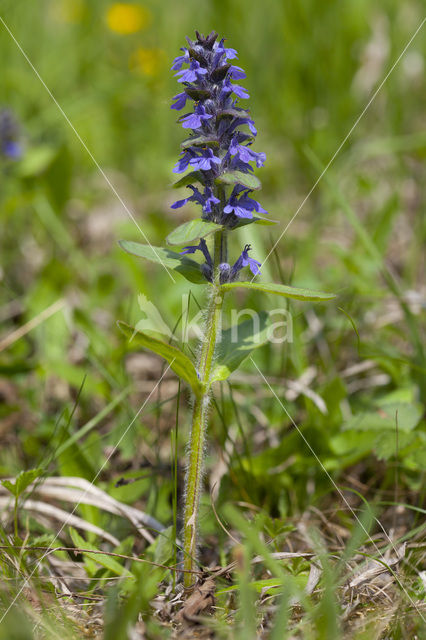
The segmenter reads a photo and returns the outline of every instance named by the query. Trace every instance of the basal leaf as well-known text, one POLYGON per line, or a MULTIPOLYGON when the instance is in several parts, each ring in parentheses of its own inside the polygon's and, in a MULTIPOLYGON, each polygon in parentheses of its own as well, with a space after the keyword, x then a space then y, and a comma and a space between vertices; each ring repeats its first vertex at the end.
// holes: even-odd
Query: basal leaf
POLYGON ((255 281, 251 282, 248 281, 244 282, 240 282, 228 283, 221 286, 224 291, 240 288, 263 291, 264 292, 282 296, 282 297, 306 301, 323 301, 330 300, 336 297, 334 294, 292 287, 286 285, 271 283, 260 283, 255 281))
POLYGON ((189 281, 196 284, 206 284, 206 281, 201 272, 199 264, 188 257, 164 248, 145 245, 131 241, 120 241, 119 244, 126 252, 159 264, 177 272, 184 276, 189 281))
POLYGON ((232 185, 239 184, 248 188, 254 190, 260 189, 261 183, 259 179, 255 176, 249 173, 245 173, 238 171, 230 171, 223 174, 216 179, 216 183, 223 184, 232 185))
POLYGON ((194 365, 187 355, 183 353, 180 349, 143 332, 136 331, 132 326, 120 321, 118 325, 120 329, 129 339, 131 345, 143 347, 149 349, 162 357, 169 362, 171 368, 178 376, 189 384, 196 395, 200 394, 202 387, 200 382, 194 365))
POLYGON ((268 339, 268 314, 265 312, 261 312, 235 326, 228 329, 222 332, 221 341, 218 347, 218 355, 216 365, 213 372, 212 382, 219 381, 227 379, 232 372, 237 369, 244 359, 248 357, 252 351, 266 343, 268 339))
POLYGON ((191 243, 212 233, 221 229, 221 225, 201 219, 195 219, 181 225, 171 232, 166 239, 167 243, 171 245, 181 245, 191 243))

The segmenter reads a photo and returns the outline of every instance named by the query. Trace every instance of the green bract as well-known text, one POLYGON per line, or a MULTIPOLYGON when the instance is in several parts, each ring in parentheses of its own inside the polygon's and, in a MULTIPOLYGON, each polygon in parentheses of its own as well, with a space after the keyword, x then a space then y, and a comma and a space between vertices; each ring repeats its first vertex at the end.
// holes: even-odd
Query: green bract
POLYGON ((221 176, 216 179, 217 184, 235 185, 239 184, 252 190, 257 190, 261 188, 261 182, 255 175, 243 173, 239 171, 231 171, 221 175, 221 176))
POLYGON ((166 240, 169 245, 180 245, 187 244, 206 237, 212 233, 221 229, 221 225, 201 219, 195 219, 179 226, 167 236, 166 240))
POLYGON ((131 241, 120 241, 120 245, 126 252, 146 259, 152 262, 158 263, 183 275, 186 279, 195 284, 205 284, 205 280, 202 275, 199 265, 197 262, 170 250, 159 247, 154 247, 150 245, 145 245, 131 241))

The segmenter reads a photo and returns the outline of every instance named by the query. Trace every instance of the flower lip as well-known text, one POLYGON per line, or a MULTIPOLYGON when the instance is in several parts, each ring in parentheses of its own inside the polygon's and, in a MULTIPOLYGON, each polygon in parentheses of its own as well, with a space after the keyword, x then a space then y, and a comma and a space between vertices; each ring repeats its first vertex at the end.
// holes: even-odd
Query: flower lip
POLYGON ((186 92, 183 92, 178 94, 173 97, 174 98, 172 99, 177 101, 170 107, 173 109, 179 110, 185 107, 188 96, 186 92))
POLYGON ((187 114, 186 116, 183 116, 180 120, 183 128, 190 128, 195 130, 200 128, 203 121, 210 119, 214 116, 207 113, 203 105, 198 104, 195 109, 194 113, 187 114))
POLYGON ((203 68, 197 60, 191 59, 189 69, 178 71, 174 76, 180 76, 177 82, 193 82, 197 81, 198 77, 207 74, 207 69, 203 68))
POLYGON ((183 47, 182 46, 181 51, 184 51, 184 55, 183 55, 176 57, 171 68, 171 70, 179 70, 182 68, 183 64, 189 62, 189 52, 187 48, 183 47))
POLYGON ((208 170, 212 169, 214 164, 221 164, 221 159, 214 155, 213 152, 210 148, 205 148, 207 149, 203 149, 201 155, 191 159, 189 164, 195 169, 208 170))

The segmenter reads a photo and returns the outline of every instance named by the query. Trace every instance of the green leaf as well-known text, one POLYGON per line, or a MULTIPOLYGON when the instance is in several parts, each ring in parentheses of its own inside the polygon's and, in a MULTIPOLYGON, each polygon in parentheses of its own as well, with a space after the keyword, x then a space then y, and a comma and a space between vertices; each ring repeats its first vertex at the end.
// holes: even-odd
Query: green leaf
POLYGON ((218 146, 219 142, 216 138, 209 136, 194 136, 184 140, 181 144, 181 148, 185 149, 192 146, 218 146))
MULTIPOLYGON (((282 593, 284 589, 292 581, 296 588, 302 589, 306 587, 308 580, 307 572, 296 575, 289 574, 288 579, 286 579, 286 583, 284 587, 283 580, 276 578, 270 578, 252 581, 247 583, 259 593, 271 594, 276 595, 282 593)), ((229 587, 226 587, 216 591, 216 596, 240 590, 240 585, 236 584, 229 587)))
POLYGON ((408 432, 413 430, 421 419, 422 413, 422 409, 421 405, 405 403, 390 403, 381 407, 375 412, 366 412, 358 414, 349 419, 343 426, 343 430, 372 431, 391 430, 394 434, 398 422, 398 429, 403 432, 408 432))
POLYGON ((203 175, 201 171, 192 171, 185 175, 174 183, 173 182, 172 188, 179 188, 183 186, 186 186, 195 182, 199 182, 205 185, 205 180, 203 175))
POLYGON ((233 229, 242 227, 251 224, 256 224, 263 225, 267 226, 277 224, 278 221, 266 218, 255 216, 251 219, 247 218, 239 218, 236 224, 232 227, 233 229))
POLYGON ((166 239, 167 243, 171 245, 181 245, 193 242, 223 228, 221 225, 201 219, 195 219, 181 225, 169 234, 166 239))
POLYGON ((280 284, 271 283, 247 282, 237 282, 224 284, 221 288, 225 291, 238 288, 257 290, 282 296, 288 298, 306 301, 323 301, 330 300, 336 297, 334 294, 292 287, 280 284))
POLYGON ((19 497, 36 478, 40 477, 43 473, 43 469, 37 468, 25 471, 21 471, 17 477, 16 477, 14 482, 7 480, 2 480, 1 484, 16 497, 19 497))
POLYGON ((131 241, 120 241, 119 244, 126 252, 162 265, 179 273, 192 283, 199 284, 206 284, 206 281, 200 270, 200 265, 195 261, 185 256, 164 248, 145 245, 131 241))
POLYGON ((46 170, 51 164, 57 153, 57 149, 54 147, 43 145, 27 149, 19 165, 18 172, 22 178, 31 178, 40 174, 46 170))
POLYGON ((160 532, 153 544, 149 550, 154 552, 154 562, 165 565, 173 556, 175 542, 173 538, 173 526, 171 526, 160 532))
POLYGON ((248 357, 253 350, 265 344, 268 340, 268 313, 261 312, 235 326, 228 329, 222 332, 221 341, 219 345, 217 363, 214 369, 212 377, 212 382, 219 381, 227 379, 232 372, 237 369, 244 359, 248 357))
POLYGON ((220 184, 224 184, 231 185, 239 184, 248 188, 252 190, 257 190, 261 188, 261 183, 259 179, 255 176, 249 173, 245 173, 238 171, 229 171, 216 178, 215 182, 220 184))
MULTIPOLYGON (((195 219, 183 224, 178 227, 167 236, 167 243, 171 245, 181 245, 190 243, 205 237, 214 232, 223 229, 223 226, 216 223, 201 219, 195 219)), ((258 217, 254 217, 251 219, 240 219, 233 228, 238 228, 253 223, 263 225, 273 225, 277 223, 277 221, 258 217)))
POLYGON ((377 435, 368 430, 362 434, 354 430, 349 430, 337 434, 330 439, 329 444, 333 453, 338 456, 345 456, 352 455, 356 461, 357 456, 363 456, 372 449, 377 435))
POLYGON ((200 394, 202 390, 202 386, 200 382, 194 365, 187 355, 183 353, 180 349, 143 332, 137 331, 127 324, 119 320, 118 325, 121 331, 128 337, 132 344, 146 348, 161 356, 169 362, 171 368, 178 376, 189 384, 196 395, 200 394))
MULTIPOLYGON (((83 552, 84 555, 108 570, 114 574, 134 578, 133 574, 119 563, 115 558, 107 555, 97 553, 83 552)), ((99 551, 99 548, 91 544, 78 534, 76 530, 70 527, 69 529, 72 540, 77 550, 82 549, 89 549, 95 552, 99 551)))
POLYGON ((70 195, 73 164, 72 157, 67 146, 63 145, 57 152, 55 156, 45 172, 45 178, 48 190, 48 195, 53 207, 57 211, 61 211, 65 205, 69 201, 70 195))
MULTIPOLYGON (((374 447, 375 452, 378 459, 388 460, 398 454, 403 463, 406 456, 407 448, 418 440, 418 431, 410 432, 399 432, 397 439, 395 431, 386 431, 379 434, 376 439, 374 447)), ((421 444, 419 441, 417 444, 421 444)))

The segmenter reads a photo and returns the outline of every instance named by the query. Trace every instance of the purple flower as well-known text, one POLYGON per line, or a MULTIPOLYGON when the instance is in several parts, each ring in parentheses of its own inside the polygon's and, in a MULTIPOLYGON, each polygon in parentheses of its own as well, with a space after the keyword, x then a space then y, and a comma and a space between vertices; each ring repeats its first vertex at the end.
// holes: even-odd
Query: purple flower
POLYGON ((231 268, 229 264, 229 263, 224 262, 219 264, 219 276, 220 284, 223 284, 230 281, 231 277, 231 268))
POLYGON ((209 148, 205 148, 207 149, 203 149, 201 155, 190 160, 190 164, 194 169, 198 169, 206 171, 212 169, 214 164, 220 164, 221 160, 213 154, 213 151, 209 148))
POLYGON ((21 145, 17 142, 13 141, 8 141, 10 142, 5 142, 2 148, 3 153, 9 158, 13 160, 19 159, 22 155, 22 149, 21 145))
POLYGON ((188 185, 188 189, 189 188, 193 191, 192 195, 184 199, 177 201, 170 206, 174 209, 180 208, 190 201, 194 201, 204 205, 205 199, 198 189, 192 185, 188 185))
POLYGON ((19 132, 19 127, 11 111, 7 109, 0 110, 0 153, 11 160, 17 160, 21 158, 23 152, 21 144, 18 142, 19 132))
POLYGON ((203 195, 197 188, 192 185, 187 186, 193 191, 192 195, 184 199, 177 201, 171 205, 171 208, 176 209, 180 208, 190 201, 197 202, 201 204, 204 212, 209 213, 212 211, 212 205, 219 204, 220 201, 221 200, 214 196, 212 189, 207 186, 203 195))
POLYGON ((228 78, 224 78, 223 85, 221 89, 220 98, 224 102, 233 91, 238 97, 243 98, 249 98, 249 95, 245 88, 238 85, 232 84, 228 78))
POLYGON ((233 65, 232 64, 229 70, 229 76, 236 80, 246 78, 246 74, 242 68, 233 65))
POLYGON ((216 51, 222 53, 222 56, 224 53, 227 60, 234 59, 238 58, 237 52, 235 49, 229 48, 224 47, 225 38, 224 40, 224 38, 218 43, 216 51))
POLYGON ((190 59, 189 56, 189 52, 187 48, 183 47, 182 46, 181 51, 184 51, 184 55, 179 56, 174 59, 173 64, 171 68, 171 70, 180 70, 182 67, 184 63, 188 63, 190 59))
POLYGON ((212 211, 212 205, 220 203, 220 199, 214 196, 212 189, 210 187, 206 187, 205 194, 204 193, 205 200, 203 206, 203 211, 206 213, 211 213, 212 211))
POLYGON ((202 252, 204 256, 206 261, 205 265, 202 265, 202 270, 207 280, 211 281, 213 273, 213 262, 205 240, 201 237, 199 244, 185 247, 180 253, 183 254, 190 254, 194 253, 198 250, 202 252))
POLYGON ((178 80, 178 82, 196 82, 200 76, 207 74, 207 69, 201 67, 198 61, 191 59, 190 65, 189 69, 180 71, 174 75, 177 76, 182 76, 178 80))
POLYGON ((243 99, 246 99, 250 97, 249 93, 247 91, 244 87, 242 87, 239 85, 231 84, 232 91, 239 97, 243 99))
POLYGON ((200 104, 196 106, 194 113, 188 115, 181 119, 182 127, 185 128, 198 129, 201 125, 203 121, 207 120, 212 118, 213 116, 209 114, 206 114, 204 106, 200 104))
POLYGON ((183 128, 191 131, 182 153, 173 171, 178 174, 189 169, 195 171, 194 180, 203 183, 199 191, 193 190, 192 195, 177 201, 172 207, 178 208, 191 201, 201 205, 203 212, 203 218, 233 228, 237 218, 253 219, 254 212, 267 213, 256 200, 250 198, 251 189, 238 182, 231 187, 226 184, 219 185, 217 180, 225 173, 236 171, 249 175, 253 173, 255 167, 261 167, 265 161, 265 154, 252 150, 251 143, 257 132, 248 111, 239 106, 240 99, 247 99, 249 95, 245 88, 235 82, 247 76, 242 68, 228 62, 237 58, 237 52, 233 49, 226 47, 224 39, 218 40, 217 33, 213 32, 205 36, 197 32, 195 40, 188 39, 188 47, 183 48, 180 55, 172 62, 178 82, 185 84, 184 90, 174 96, 171 108, 177 110, 187 107, 188 99, 194 102, 193 113, 184 113, 179 120, 183 128), (247 125, 251 133, 241 129, 247 125), (189 68, 182 68, 185 63, 189 68))
POLYGON ((245 162, 244 162, 237 156, 235 156, 230 158, 229 163, 229 168, 231 171, 235 171, 235 170, 239 171, 243 173, 253 173, 253 167, 249 164, 245 162))
POLYGON ((256 275, 260 273, 260 269, 261 263, 254 259, 249 257, 248 253, 251 249, 251 247, 248 243, 244 248, 240 256, 231 269, 230 275, 230 279, 233 280, 237 277, 241 269, 248 265, 253 275, 256 275))
POLYGON ((247 163, 254 160, 258 168, 262 166, 266 160, 266 154, 261 152, 255 152, 248 147, 249 146, 239 144, 237 138, 234 136, 229 147, 229 151, 231 155, 236 155, 240 158, 242 162, 247 163))
POLYGON ((222 39, 219 44, 215 43, 214 50, 214 56, 212 66, 217 67, 222 59, 223 57, 225 62, 228 60, 234 59, 238 57, 237 52, 235 49, 225 47, 224 44, 225 39, 222 39))
POLYGON ((257 131, 254 125, 254 121, 251 119, 247 117, 240 117, 242 118, 237 118, 232 124, 231 128, 230 128, 232 131, 238 127, 239 126, 246 124, 248 125, 249 129, 253 135, 253 136, 257 136, 257 131))
POLYGON ((226 214, 233 213, 240 218, 247 218, 251 219, 253 216, 253 211, 266 214, 269 213, 263 209, 259 203, 248 196, 247 190, 242 187, 235 187, 227 204, 222 211, 226 214))
POLYGON ((194 151, 191 150, 193 149, 188 149, 181 152, 181 155, 173 170, 174 173, 181 173, 185 171, 189 165, 189 163, 191 159, 195 155, 194 151))
POLYGON ((174 98, 172 99, 177 101, 170 107, 173 109, 180 110, 185 107, 188 96, 185 92, 184 92, 178 94, 173 97, 174 98))

